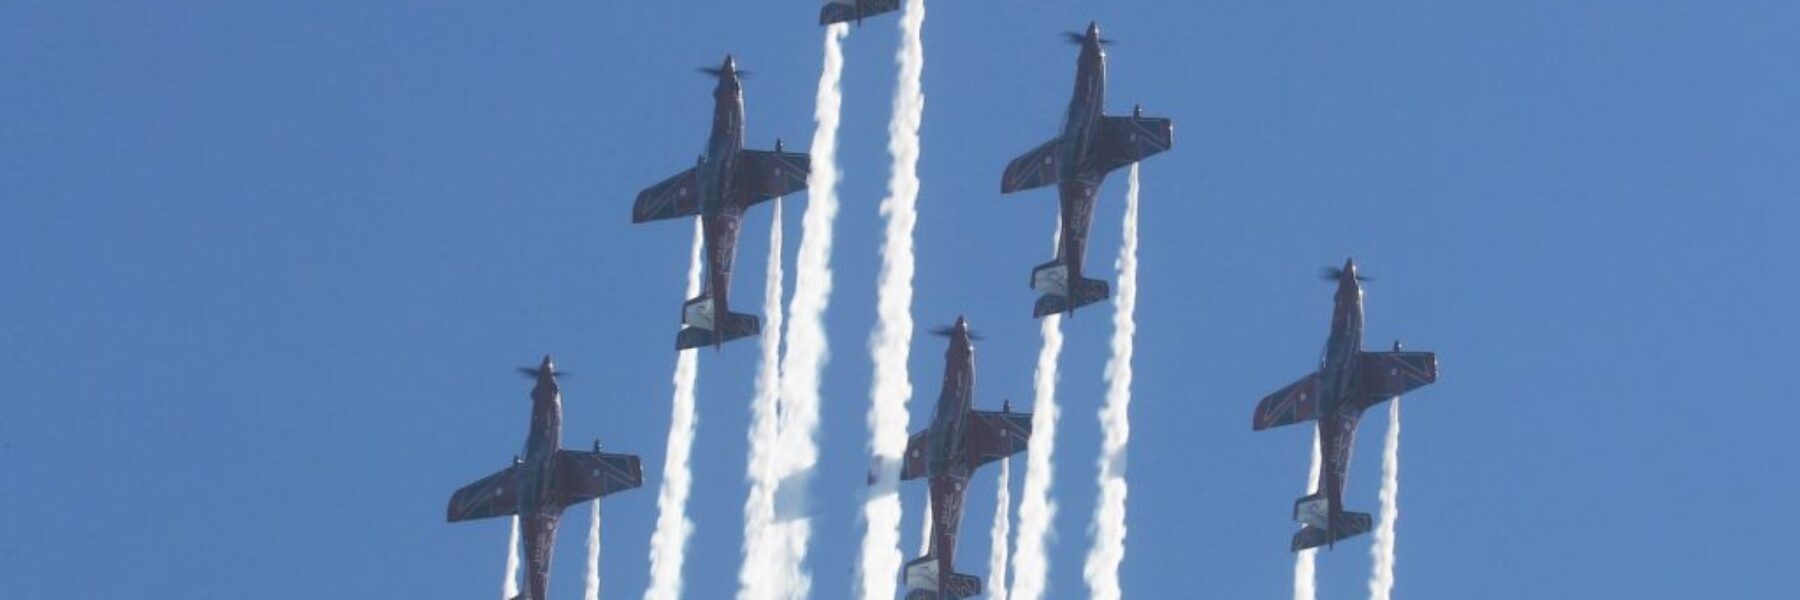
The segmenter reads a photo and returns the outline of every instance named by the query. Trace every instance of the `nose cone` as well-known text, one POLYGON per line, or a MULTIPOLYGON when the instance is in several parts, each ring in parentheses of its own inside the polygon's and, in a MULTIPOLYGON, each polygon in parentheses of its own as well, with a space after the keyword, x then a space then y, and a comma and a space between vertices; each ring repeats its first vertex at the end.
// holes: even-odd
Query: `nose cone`
POLYGON ((541 362, 537 372, 537 386, 548 389, 554 389, 558 387, 556 380, 557 372, 552 357, 546 354, 541 362))
POLYGON ((1100 38, 1100 33, 1097 22, 1091 21, 1086 31, 1086 38, 1091 42, 1097 42, 1100 38))
POLYGON ((1355 281, 1357 277, 1356 268, 1353 259, 1347 258, 1342 270, 1343 276, 1346 280, 1355 281))
POLYGON ((721 85, 732 86, 741 78, 741 74, 736 65, 735 59, 731 54, 726 55, 718 73, 721 85))
POLYGON ((959 315, 953 327, 953 335, 957 338, 965 340, 968 338, 969 331, 965 316, 959 315))

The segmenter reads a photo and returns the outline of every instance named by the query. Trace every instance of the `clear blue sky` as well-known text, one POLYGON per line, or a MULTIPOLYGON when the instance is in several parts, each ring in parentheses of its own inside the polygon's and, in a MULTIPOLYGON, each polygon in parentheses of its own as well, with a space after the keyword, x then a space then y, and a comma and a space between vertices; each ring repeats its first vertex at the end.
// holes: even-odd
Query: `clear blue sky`
MULTIPOLYGON (((1368 339, 1439 352, 1442 380, 1406 401, 1397 592, 1408 598, 1765 597, 1784 594, 1797 528, 1790 431, 1800 393, 1792 372, 1800 120, 1795 5, 1779 2, 1264 3, 932 0, 926 24, 925 114, 915 313, 921 329, 965 313, 988 338, 979 348, 978 405, 1027 404, 1037 337, 1026 273, 1048 253, 1054 194, 997 195, 1001 167, 1055 132, 1072 84, 1075 51, 1058 36, 1096 18, 1112 38, 1109 108, 1173 116, 1178 146, 1144 165, 1141 288, 1125 586, 1130 597, 1280 598, 1290 589, 1289 511, 1306 478, 1307 431, 1250 432, 1253 402, 1314 365, 1329 317, 1330 288, 1315 273, 1353 254, 1369 275, 1368 339)), ((750 142, 806 147, 820 55, 815 3, 667 2, 55 2, 0 4, 0 472, 0 583, 15 597, 483 598, 498 593, 506 523, 443 524, 449 492, 507 463, 525 436, 528 384, 510 371, 552 351, 566 368, 566 442, 643 454, 649 487, 607 501, 603 579, 609 597, 641 594, 663 455, 688 226, 627 223, 635 191, 689 165, 705 138, 712 84, 693 70, 734 51, 746 68, 750 142)), ((848 595, 864 471, 869 358, 897 23, 875 18, 848 39, 838 234, 811 566, 819 599, 848 595)), ((748 341, 702 355, 688 596, 725 598, 738 572, 746 422, 758 352, 748 341)), ((1091 509, 1108 311, 1088 311, 1065 327, 1052 596, 1078 598, 1091 509)), ((1368 542, 1361 537, 1320 558, 1323 598, 1363 597, 1368 542)), ((749 217, 734 294, 752 309, 760 295, 769 211, 749 217)), ((1116 176, 1103 192, 1089 263, 1111 280, 1124 182, 1116 176)), ((914 424, 924 423, 941 373, 942 341, 922 336, 913 347, 914 424)), ((1374 509, 1381 418, 1363 427, 1347 503, 1374 509)), ((578 594, 585 516, 572 512, 558 552, 556 595, 578 594)), ((993 507, 991 470, 973 488, 968 530, 984 532, 993 507)), ((981 574, 988 540, 967 535, 960 563, 981 574)), ((905 548, 914 548, 920 490, 910 489, 905 548)), ((789 202, 790 265, 801 203, 789 202)))

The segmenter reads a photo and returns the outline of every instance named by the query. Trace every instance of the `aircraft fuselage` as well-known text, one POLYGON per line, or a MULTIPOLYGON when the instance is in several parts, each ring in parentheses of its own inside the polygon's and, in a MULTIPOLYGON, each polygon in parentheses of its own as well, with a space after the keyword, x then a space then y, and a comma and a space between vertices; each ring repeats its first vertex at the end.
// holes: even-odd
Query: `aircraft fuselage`
POLYGON ((526 455, 522 460, 523 477, 519 480, 520 490, 519 516, 527 566, 526 588, 532 599, 547 598, 549 569, 557 530, 565 503, 555 496, 553 476, 556 454, 560 446, 561 424, 562 418, 559 389, 553 377, 550 363, 546 361, 532 394, 533 404, 531 425, 527 441, 526 455))
POLYGON ((744 145, 744 107, 741 81, 732 59, 728 57, 719 72, 717 86, 714 93, 715 107, 712 127, 705 154, 697 167, 708 272, 706 287, 714 299, 714 314, 729 313, 729 284, 735 260, 736 242, 742 217, 748 205, 749 195, 741 189, 738 180, 738 165, 744 145))
POLYGON ((973 349, 966 325, 960 320, 951 333, 951 342, 946 354, 946 369, 942 391, 933 416, 930 435, 932 452, 928 465, 928 471, 933 527, 929 552, 938 559, 939 589, 947 589, 947 579, 954 573, 952 565, 959 532, 967 486, 973 471, 968 455, 967 430, 972 408, 974 373, 973 349))
POLYGON ((1365 407, 1352 392, 1360 387, 1356 380, 1357 357, 1361 353, 1364 321, 1363 295, 1353 263, 1347 262, 1339 277, 1335 294, 1333 318, 1320 369, 1318 392, 1319 413, 1318 426, 1322 455, 1320 490, 1329 500, 1329 505, 1334 516, 1342 510, 1343 475, 1350 458, 1356 428, 1365 407))
POLYGON ((1086 244, 1098 190, 1105 176, 1096 148, 1099 121, 1103 113, 1106 82, 1106 59, 1097 27, 1091 24, 1081 44, 1074 89, 1067 113, 1059 150, 1059 193, 1061 217, 1061 228, 1058 252, 1067 265, 1069 282, 1082 280, 1086 244))

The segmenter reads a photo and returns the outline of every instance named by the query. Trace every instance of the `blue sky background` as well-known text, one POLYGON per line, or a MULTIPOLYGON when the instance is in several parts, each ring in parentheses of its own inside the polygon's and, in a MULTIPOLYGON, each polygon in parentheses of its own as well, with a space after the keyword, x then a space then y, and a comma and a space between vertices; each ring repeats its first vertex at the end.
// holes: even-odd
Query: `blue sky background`
MULTIPOLYGON (((1405 402, 1396 593, 1408 598, 1769 597, 1786 590, 1797 490, 1788 461, 1800 387, 1792 375, 1800 117, 1792 2, 1097 2, 992 0, 929 4, 915 316, 922 330, 965 313, 980 330, 978 406, 1027 405, 1037 337, 1026 273, 1047 256, 1055 194, 997 195, 1000 168, 1056 131, 1072 82, 1075 51, 1057 35, 1096 18, 1112 38, 1109 107, 1174 117, 1178 147, 1144 165, 1141 277, 1125 587, 1129 597, 1281 598, 1290 590, 1289 511, 1306 478, 1307 430, 1249 431, 1253 402, 1314 366, 1329 318, 1330 289, 1315 273, 1353 254, 1368 274, 1368 342, 1438 351, 1443 377, 1405 402)), ((0 395, 0 583, 12 597, 482 598, 498 593, 506 523, 443 524, 448 493, 508 462, 524 438, 529 385, 510 371, 552 351, 567 369, 565 443, 641 453, 649 483, 605 503, 603 592, 633 598, 645 588, 689 230, 684 223, 628 224, 634 193, 689 164, 707 134, 711 83, 693 71, 733 51, 756 76, 746 84, 751 145, 807 146, 820 53, 815 3, 471 2, 55 2, 0 3, 0 395)), ((816 598, 848 597, 859 529, 874 298, 897 20, 874 18, 847 40, 841 198, 812 556, 816 598)), ((720 599, 736 588, 754 343, 702 355, 687 596, 720 599)), ((1087 311, 1065 327, 1051 596, 1081 597, 1110 311, 1087 311)), ((1320 557, 1321 597, 1362 597, 1369 562, 1365 536, 1320 557)), ((769 210, 749 217, 734 294, 747 309, 760 299, 769 210)), ((1118 176, 1104 189, 1089 264, 1111 281, 1124 185, 1118 176)), ((913 346, 914 424, 924 423, 942 372, 941 340, 922 335, 913 346)), ((1374 510, 1382 418, 1363 426, 1347 503, 1374 510)), ((973 488, 962 569, 984 573, 992 471, 973 488)), ((585 509, 567 519, 553 587, 559 598, 579 594, 585 509)), ((915 549, 922 489, 908 489, 904 549, 915 549)), ((803 200, 790 199, 786 226, 790 267, 803 200)))

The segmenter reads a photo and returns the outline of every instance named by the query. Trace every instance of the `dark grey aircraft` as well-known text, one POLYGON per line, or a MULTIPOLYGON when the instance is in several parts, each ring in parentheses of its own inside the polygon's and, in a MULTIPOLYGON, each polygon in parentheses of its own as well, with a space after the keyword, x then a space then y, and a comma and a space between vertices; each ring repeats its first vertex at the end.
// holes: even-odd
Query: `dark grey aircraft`
POLYGON ((1066 312, 1110 297, 1109 286, 1105 281, 1083 278, 1084 255, 1097 191, 1107 173, 1171 148, 1173 129, 1170 119, 1143 117, 1141 107, 1135 108, 1131 116, 1106 116, 1102 114, 1105 88, 1105 55, 1103 46, 1111 42, 1100 37, 1098 26, 1091 22, 1085 34, 1066 33, 1071 42, 1080 45, 1075 88, 1061 135, 1013 160, 1003 173, 1002 194, 1058 184, 1061 202, 1061 228, 1056 259, 1034 268, 1030 286, 1043 293, 1034 306, 1034 317, 1066 312))
POLYGON ((591 452, 560 449, 562 407, 555 366, 547 354, 538 368, 520 368, 523 373, 537 382, 532 391, 532 416, 524 457, 516 457, 508 467, 455 491, 447 507, 447 521, 452 522, 512 515, 519 516, 526 561, 526 591, 511 600, 544 600, 547 596, 551 558, 558 526, 565 507, 637 487, 642 485, 641 461, 637 455, 602 453, 597 439, 591 452))
POLYGON ((1337 282, 1332 324, 1319 369, 1261 400, 1253 417, 1253 431, 1316 419, 1322 456, 1319 490, 1294 502, 1294 519, 1304 525, 1292 538, 1291 549, 1295 551, 1329 544, 1370 530, 1370 514, 1343 511, 1342 498, 1356 427, 1365 409, 1437 380, 1437 366, 1434 352, 1402 352, 1398 341, 1391 352, 1362 351, 1363 315, 1362 291, 1354 263, 1348 259, 1341 269, 1327 269, 1326 277, 1337 282))
POLYGON ((785 152, 779 139, 773 151, 744 150, 744 108, 740 75, 731 56, 727 55, 721 67, 701 69, 717 78, 714 119, 706 152, 698 157, 696 165, 640 192, 634 204, 632 218, 634 223, 699 215, 703 222, 708 273, 705 292, 683 306, 683 328, 676 337, 677 350, 722 343, 760 332, 760 321, 756 316, 729 312, 729 288, 741 218, 750 206, 805 189, 811 166, 808 154, 785 152))
POLYGON ((906 600, 954 600, 980 595, 983 582, 977 577, 952 571, 968 481, 978 467, 1026 450, 1032 429, 1030 413, 1013 413, 1008 402, 998 412, 973 409, 974 360, 973 337, 965 320, 959 317, 954 325, 936 332, 949 338, 942 391, 929 428, 910 437, 902 469, 902 480, 928 478, 933 525, 927 554, 906 564, 904 575, 908 591, 906 600))

